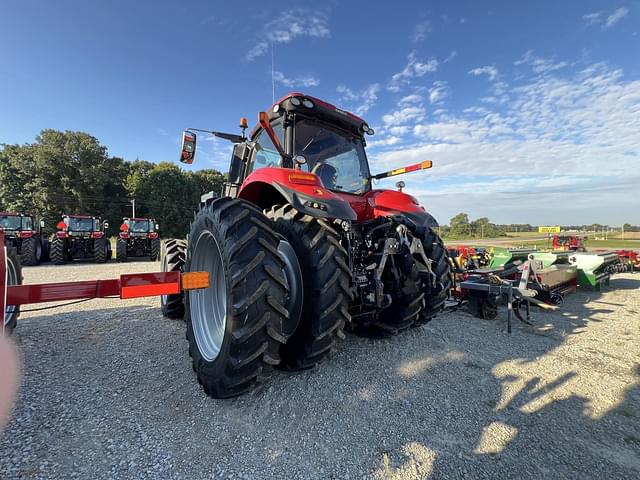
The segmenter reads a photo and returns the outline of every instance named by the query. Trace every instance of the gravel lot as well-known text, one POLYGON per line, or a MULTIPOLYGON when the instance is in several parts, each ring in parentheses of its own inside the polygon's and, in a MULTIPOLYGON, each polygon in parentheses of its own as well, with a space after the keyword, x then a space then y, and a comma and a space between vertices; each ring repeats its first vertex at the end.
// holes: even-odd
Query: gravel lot
MULTIPOLYGON (((262 389, 234 400, 216 401, 205 397, 191 369, 182 323, 161 318, 158 299, 89 301, 52 311, 24 313, 14 336, 24 359, 23 385, 13 419, 0 438, 0 478, 164 478, 340 478, 640 478, 640 275, 625 274, 616 276, 604 293, 582 292, 570 297, 556 314, 533 311, 536 329, 516 322, 513 334, 504 333, 504 309, 497 321, 481 321, 461 312, 447 313, 427 326, 389 340, 373 340, 349 336, 339 354, 318 368, 303 373, 280 373, 262 389)), ((28 283, 116 276, 123 272, 159 270, 157 262, 100 265, 82 264, 25 268, 25 279, 28 283)))

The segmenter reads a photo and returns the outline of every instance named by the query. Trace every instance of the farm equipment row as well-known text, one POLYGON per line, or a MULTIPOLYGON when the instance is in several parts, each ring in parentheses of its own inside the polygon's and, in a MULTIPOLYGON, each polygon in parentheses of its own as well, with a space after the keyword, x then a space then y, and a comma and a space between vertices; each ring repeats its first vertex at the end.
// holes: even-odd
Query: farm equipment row
MULTIPOLYGON (((56 225, 57 230, 49 241, 43 233, 44 224, 42 220, 37 224, 33 215, 0 211, 0 229, 4 232, 5 244, 16 251, 23 266, 33 266, 49 260, 56 265, 61 265, 74 260, 91 260, 97 263, 104 263, 112 258, 111 243, 105 232, 110 224, 98 217, 79 215, 63 215, 61 221, 56 225)), ((160 247, 159 226, 152 218, 129 218, 125 217, 121 226, 119 235, 116 241, 116 260, 123 263, 132 257, 149 257, 153 262, 159 259, 160 247)))
POLYGON ((529 304, 533 303, 543 308, 553 308, 562 304, 564 296, 575 291, 579 286, 600 291, 603 285, 609 285, 611 274, 619 272, 632 272, 640 269, 640 257, 632 250, 587 252, 582 242, 562 241, 565 248, 559 250, 541 251, 533 249, 513 249, 496 247, 488 249, 482 247, 460 246, 448 248, 454 280, 450 296, 458 302, 458 306, 466 303, 468 310, 478 318, 491 319, 496 317, 499 303, 509 304, 509 317, 512 307, 517 318, 524 321, 519 308, 525 303, 529 317, 529 304))

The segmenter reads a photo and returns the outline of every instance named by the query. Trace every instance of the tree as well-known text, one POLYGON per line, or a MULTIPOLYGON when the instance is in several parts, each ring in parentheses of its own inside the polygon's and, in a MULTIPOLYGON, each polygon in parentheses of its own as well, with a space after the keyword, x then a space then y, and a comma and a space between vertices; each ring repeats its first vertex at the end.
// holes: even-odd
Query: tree
POLYGON ((468 214, 464 213, 460 213, 450 219, 450 232, 451 236, 465 236, 470 235, 470 226, 468 214))

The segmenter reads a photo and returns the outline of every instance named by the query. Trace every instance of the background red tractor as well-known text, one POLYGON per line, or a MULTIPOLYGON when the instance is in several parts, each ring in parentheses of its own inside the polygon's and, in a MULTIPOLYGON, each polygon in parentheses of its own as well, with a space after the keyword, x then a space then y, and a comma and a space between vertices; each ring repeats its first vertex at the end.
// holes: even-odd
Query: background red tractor
POLYGON ((27 214, 6 212, 0 212, 0 228, 4 231, 5 243, 10 248, 14 248, 19 256, 22 264, 30 266, 37 265, 48 258, 49 244, 47 239, 42 237, 42 229, 44 226, 44 222, 36 222, 35 217, 27 214))
POLYGON ((131 218, 125 217, 120 227, 120 232, 116 244, 116 258, 118 262, 126 262, 128 257, 142 257, 147 256, 153 261, 158 260, 160 253, 160 240, 158 232, 159 226, 153 218, 131 218))
POLYGON ((565 250, 587 252, 585 244, 587 237, 581 237, 573 235, 554 235, 552 245, 554 250, 565 250))
POLYGON ((51 243, 50 256, 53 263, 59 265, 75 259, 91 259, 98 263, 103 263, 109 260, 112 255, 111 246, 104 229, 108 228, 108 222, 97 217, 77 215, 64 215, 57 225, 58 230, 51 243))
MULTIPOLYGON (((434 232, 437 222, 412 196, 400 191, 373 188, 373 180, 432 167, 430 161, 372 176, 365 151, 365 135, 374 133, 364 120, 316 98, 293 92, 276 103, 267 113, 263 112, 249 138, 245 137, 246 119, 241 120, 242 135, 187 129, 183 135, 181 162, 192 163, 196 152, 196 130, 209 133, 235 143, 223 198, 205 197, 190 227, 184 271, 209 271, 211 279, 209 288, 183 294, 189 348, 197 378, 209 395, 220 398, 241 394, 268 376, 272 368, 302 369, 313 367, 331 353, 344 338, 347 328, 366 335, 387 336, 429 322, 443 307, 451 283, 449 258, 441 240, 434 232)), ((181 301, 177 295, 162 297, 174 307, 181 301)), ((173 268, 163 257, 163 269, 173 268)))

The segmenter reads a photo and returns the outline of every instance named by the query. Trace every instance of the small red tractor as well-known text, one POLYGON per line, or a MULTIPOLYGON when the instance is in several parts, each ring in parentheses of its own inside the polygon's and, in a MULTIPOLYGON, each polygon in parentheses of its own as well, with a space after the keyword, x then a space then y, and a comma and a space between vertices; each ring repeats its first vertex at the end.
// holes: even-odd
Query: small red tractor
POLYGON ((43 238, 42 231, 44 224, 43 220, 37 223, 33 215, 18 213, 4 212, 0 212, 0 227, 4 232, 5 242, 8 247, 15 249, 20 258, 22 265, 29 266, 38 265, 48 257, 49 247, 49 243, 47 239, 43 238))
POLYGON ((148 256, 153 261, 158 260, 160 253, 160 240, 158 232, 159 226, 153 218, 131 218, 125 217, 120 227, 120 231, 119 236, 116 242, 116 260, 119 262, 126 262, 128 257, 141 257, 148 256))
MULTIPOLYGON (((375 189, 374 180, 432 167, 431 160, 372 176, 365 151, 366 136, 374 133, 363 119, 311 96, 292 92, 259 115, 259 123, 246 138, 247 119, 240 119, 241 135, 189 128, 183 133, 181 162, 191 164, 196 154, 196 132, 201 131, 230 141, 234 144, 229 172, 221 197, 206 195, 192 223, 187 244, 183 244, 184 272, 208 271, 212 279, 209 288, 184 292, 184 310, 190 354, 197 377, 208 396, 223 398, 241 394, 268 377, 272 368, 311 369, 336 349, 348 329, 365 335, 388 336, 429 322, 443 308, 451 283, 450 262, 442 241, 434 231, 437 222, 414 197, 401 191, 405 182, 397 182, 398 190, 375 189)), ((180 295, 163 296, 163 310, 179 311, 180 295)), ((171 270, 176 265, 162 259, 163 270, 171 270)))
POLYGON ((587 252, 585 244, 587 237, 580 237, 573 235, 554 235, 552 244, 553 250, 566 250, 582 252, 587 252))
POLYGON ((50 246, 50 257, 53 264, 60 265, 75 259, 91 259, 98 263, 104 263, 110 259, 112 255, 111 245, 105 233, 105 229, 108 228, 108 222, 92 216, 74 215, 63 215, 62 219, 57 225, 58 230, 55 234, 50 246))

